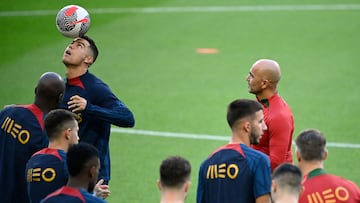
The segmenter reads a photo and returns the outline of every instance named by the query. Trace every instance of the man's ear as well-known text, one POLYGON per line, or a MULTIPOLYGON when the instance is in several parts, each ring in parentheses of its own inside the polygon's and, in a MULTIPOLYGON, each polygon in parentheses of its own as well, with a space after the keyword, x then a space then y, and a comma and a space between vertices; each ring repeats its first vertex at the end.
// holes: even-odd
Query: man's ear
POLYGON ((184 186, 184 190, 187 194, 188 193, 191 183, 190 181, 187 181, 184 186))
POLYGON ((275 180, 272 180, 271 191, 273 192, 277 192, 277 184, 275 180))
POLYGON ((90 167, 89 172, 89 177, 92 178, 94 177, 97 171, 97 169, 95 165, 94 165, 90 167))
POLYGON ((250 132, 251 128, 251 125, 249 121, 245 121, 243 125, 244 125, 244 128, 245 132, 250 132))
POLYGON ((157 186, 160 191, 162 190, 162 188, 160 180, 157 180, 157 186))
POLYGON ((328 155, 328 150, 326 148, 323 156, 323 160, 327 160, 326 159, 328 155))
POLYGON ((92 65, 93 61, 94 58, 92 58, 94 57, 89 55, 85 57, 84 61, 87 65, 88 63, 88 66, 92 65))
POLYGON ((63 95, 64 97, 63 93, 60 93, 58 99, 58 100, 60 104, 63 99, 63 95))
POLYGON ((296 149, 296 153, 297 161, 300 162, 301 160, 301 156, 299 151, 297 150, 296 149))

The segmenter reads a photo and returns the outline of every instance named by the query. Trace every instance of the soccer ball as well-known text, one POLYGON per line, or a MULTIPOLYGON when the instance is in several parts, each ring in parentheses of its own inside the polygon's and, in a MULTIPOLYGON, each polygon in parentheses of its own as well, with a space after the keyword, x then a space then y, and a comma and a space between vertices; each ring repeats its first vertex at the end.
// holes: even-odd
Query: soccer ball
POLYGON ((70 38, 74 38, 85 35, 88 30, 89 30, 90 26, 90 17, 88 12, 84 8, 77 5, 68 5, 61 9, 58 13, 56 19, 56 25, 59 32, 63 35, 70 38))

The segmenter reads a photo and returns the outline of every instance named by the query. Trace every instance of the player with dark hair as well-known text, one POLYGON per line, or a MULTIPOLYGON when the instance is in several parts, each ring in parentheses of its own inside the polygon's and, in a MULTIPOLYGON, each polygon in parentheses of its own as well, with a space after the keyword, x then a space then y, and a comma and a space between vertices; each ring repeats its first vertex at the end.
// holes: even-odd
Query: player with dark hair
POLYGON ((262 105, 257 101, 246 99, 240 99, 232 102, 228 105, 227 116, 227 120, 232 132, 231 140, 228 144, 217 149, 202 163, 200 168, 197 195, 197 203, 228 203, 232 202, 245 203, 249 203, 253 202, 260 203, 270 203, 271 176, 270 163, 268 157, 263 153, 251 148, 249 144, 257 144, 259 141, 263 132, 267 128, 264 122, 263 109, 262 105))
POLYGON ((48 140, 44 128, 44 116, 51 110, 59 107, 60 102, 62 99, 65 87, 63 79, 57 73, 51 72, 47 72, 42 75, 39 80, 35 89, 35 98, 33 104, 25 105, 10 105, 4 108, 0 113, 0 180, 1 202, 10 202, 14 203, 18 202, 23 203, 29 201, 26 191, 25 167, 26 163, 32 154, 48 145, 48 140))
POLYGON ((262 136, 258 145, 254 145, 251 147, 268 155, 270 160, 272 171, 280 164, 285 162, 292 163, 292 138, 294 130, 294 119, 290 108, 283 98, 278 93, 278 89, 277 87, 281 77, 281 73, 279 64, 276 61, 267 59, 260 59, 253 64, 246 79, 248 83, 249 92, 256 95, 257 100, 264 106, 264 119, 267 126, 267 129, 262 136))
POLYGON ((76 119, 76 114, 66 110, 61 109, 51 110, 45 119, 45 129, 49 139, 49 146, 35 153, 29 160, 26 166, 27 178, 27 186, 30 202, 38 202, 52 192, 67 184, 68 176, 66 162, 66 153, 69 147, 78 143, 78 125, 76 119))
POLYGON ((274 203, 298 203, 299 195, 301 191, 301 187, 302 175, 300 169, 296 166, 288 163, 284 163, 280 165, 274 170, 274 171, 272 175, 272 184, 271 191, 272 199, 274 203))
POLYGON ((65 96, 62 104, 62 108, 71 110, 77 114, 79 119, 79 132, 80 142, 85 142, 94 145, 100 152, 100 158, 101 166, 99 178, 104 179, 106 185, 110 179, 110 165, 109 142, 111 124, 121 127, 133 127, 135 123, 133 114, 126 105, 122 102, 113 94, 111 90, 104 82, 94 75, 90 73, 88 69, 95 61, 98 55, 98 50, 93 40, 87 36, 75 38, 65 50, 62 61, 66 67, 66 73, 67 79, 65 96))
POLYGON ((69 174, 69 179, 67 185, 62 187, 49 195, 41 201, 42 203, 75 202, 97 202, 101 203, 105 201, 91 194, 94 189, 99 173, 100 164, 99 157, 99 153, 97 149, 93 146, 89 144, 84 143, 80 143, 70 147, 67 154, 67 159, 66 161, 69 174))
POLYGON ((298 164, 304 176, 302 181, 303 191, 300 196, 299 203, 326 202, 333 202, 360 203, 360 189, 355 183, 351 181, 338 176, 326 173, 324 169, 324 162, 328 154, 326 147, 326 138, 321 132, 315 129, 309 129, 301 132, 295 140, 296 146, 296 156, 298 160, 298 164))
POLYGON ((161 191, 161 203, 180 203, 184 202, 187 196, 190 185, 190 181, 191 167, 189 161, 179 156, 171 156, 161 162, 160 168, 160 180, 157 182, 159 190, 161 191))

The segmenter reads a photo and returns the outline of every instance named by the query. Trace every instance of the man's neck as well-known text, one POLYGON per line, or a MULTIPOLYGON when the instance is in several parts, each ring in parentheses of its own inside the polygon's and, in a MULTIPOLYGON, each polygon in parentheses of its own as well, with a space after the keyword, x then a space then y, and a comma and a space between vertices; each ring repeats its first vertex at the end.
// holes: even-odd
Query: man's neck
POLYGON ((184 203, 184 198, 185 200, 184 194, 178 192, 168 191, 167 192, 163 192, 161 196, 161 203, 184 203))
POLYGON ((285 193, 281 193, 283 194, 277 194, 277 196, 278 197, 274 198, 274 203, 298 203, 298 195, 296 196, 285 193))
POLYGON ((272 90, 266 89, 268 90, 264 90, 264 91, 257 94, 256 93, 256 98, 259 100, 268 99, 270 98, 278 92, 276 90, 272 90))
POLYGON ((323 163, 324 162, 317 161, 313 161, 311 162, 307 162, 299 163, 299 168, 300 168, 303 175, 303 176, 307 176, 310 172, 316 169, 322 169, 324 168, 323 163))
POLYGON ((86 73, 88 69, 88 67, 75 67, 67 66, 66 69, 66 77, 69 79, 75 78, 80 76, 86 73))
POLYGON ((250 142, 248 138, 248 135, 242 134, 245 132, 234 132, 236 131, 232 132, 232 135, 230 139, 229 144, 244 144, 248 146, 250 146, 250 142))
POLYGON ((48 148, 55 149, 60 149, 65 151, 66 152, 68 151, 69 145, 70 144, 59 142, 61 141, 52 141, 51 143, 50 141, 48 148))
POLYGON ((87 189, 89 185, 88 186, 88 181, 84 179, 81 178, 83 177, 79 177, 73 178, 75 177, 70 177, 67 183, 67 186, 70 187, 78 189, 83 189, 87 191, 87 189))

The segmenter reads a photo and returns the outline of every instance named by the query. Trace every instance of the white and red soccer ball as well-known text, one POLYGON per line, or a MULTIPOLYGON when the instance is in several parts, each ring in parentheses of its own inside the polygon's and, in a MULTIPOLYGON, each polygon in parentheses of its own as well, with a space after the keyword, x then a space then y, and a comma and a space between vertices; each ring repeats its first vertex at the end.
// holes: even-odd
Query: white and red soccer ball
POLYGON ((89 14, 86 9, 80 6, 76 5, 68 5, 61 9, 58 13, 56 19, 56 25, 59 32, 63 35, 70 38, 74 38, 85 35, 88 30, 89 30, 90 26, 90 18, 89 14))

